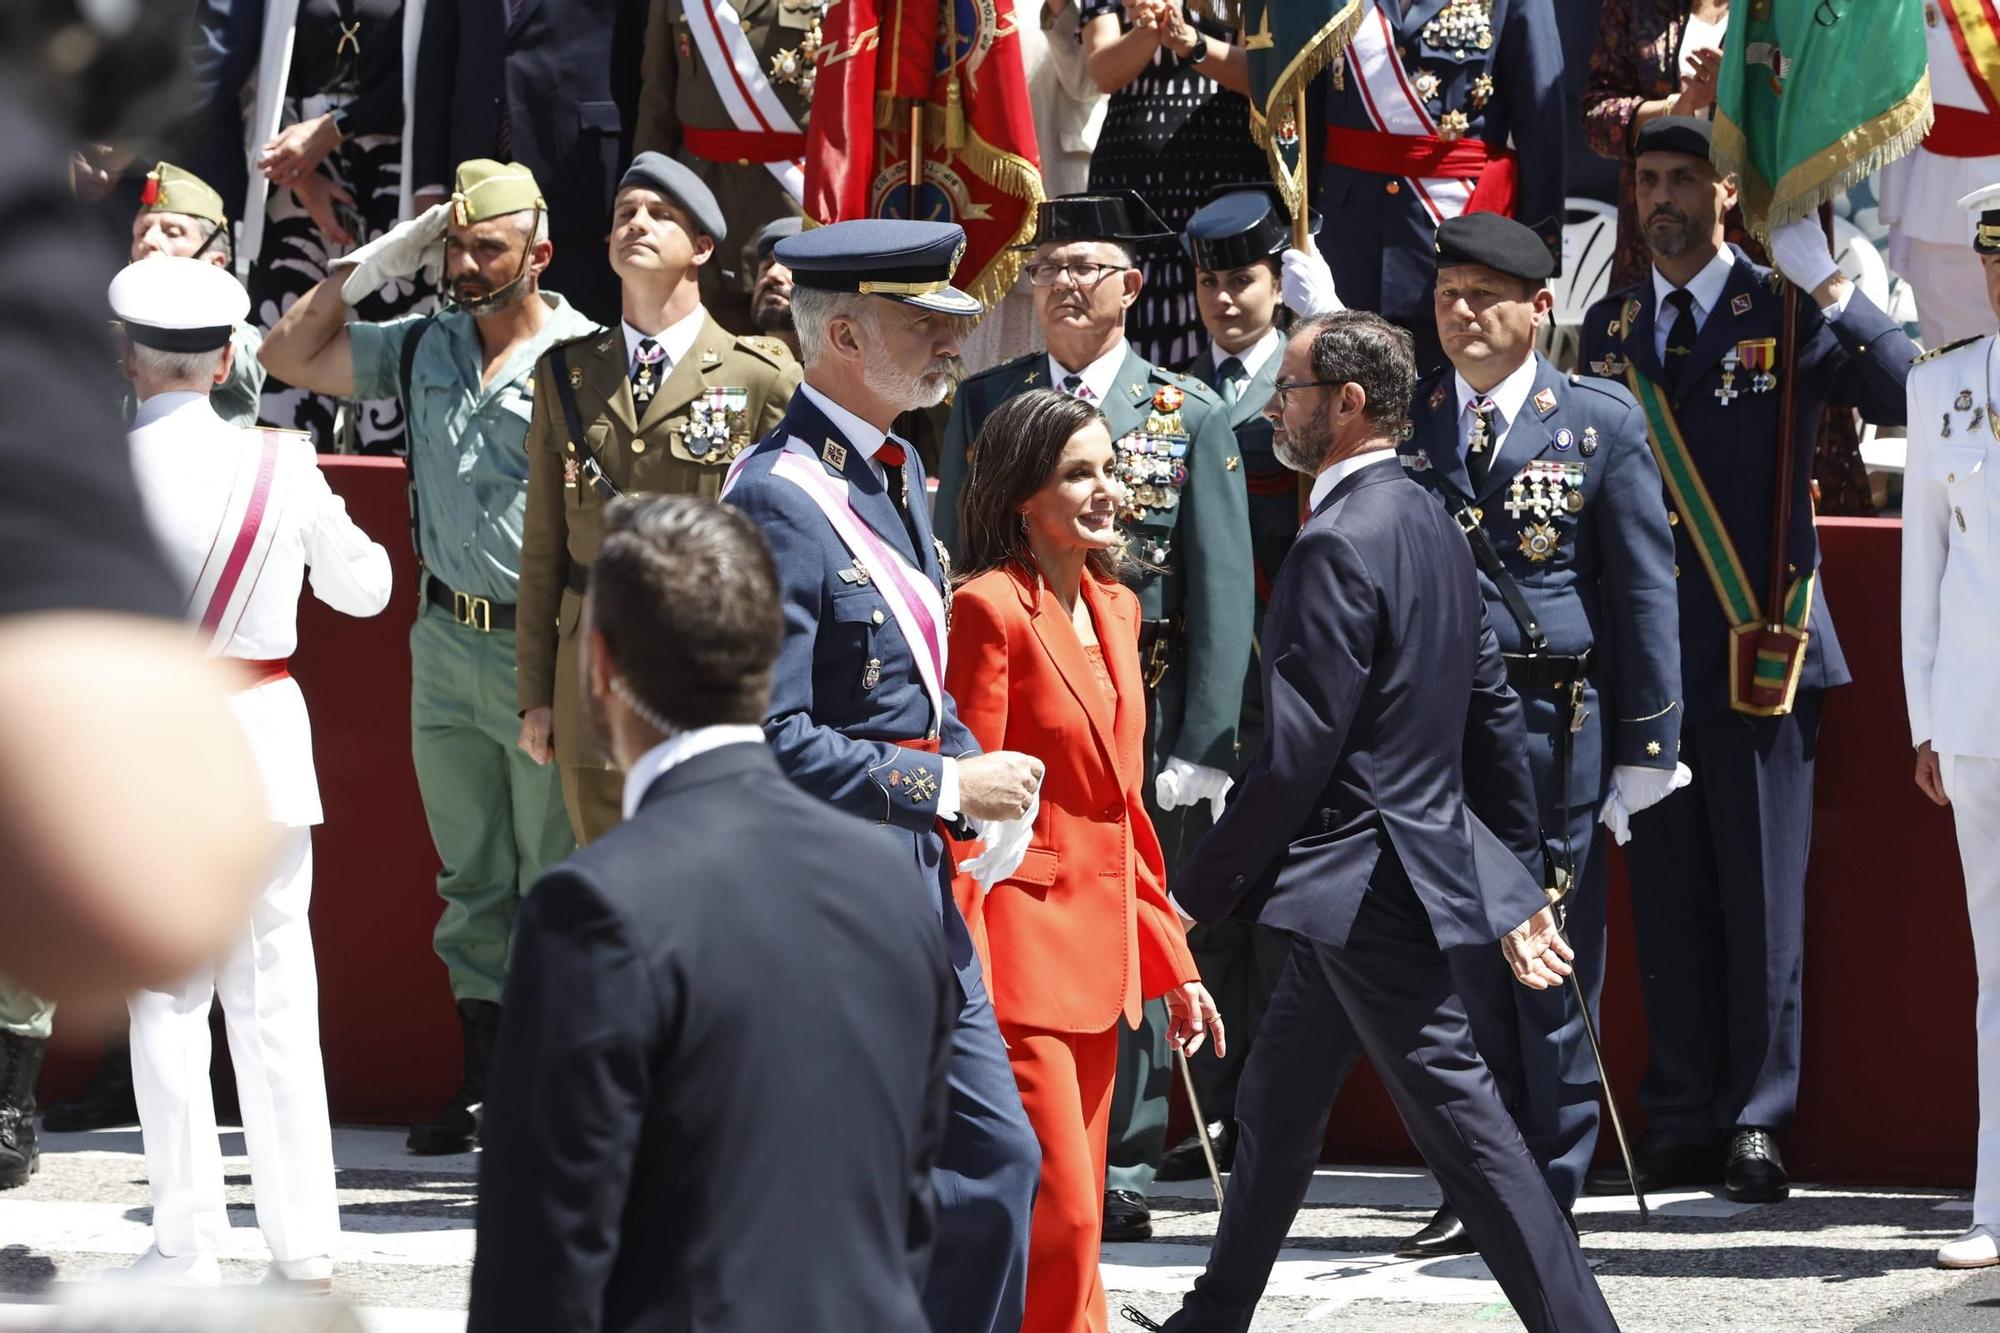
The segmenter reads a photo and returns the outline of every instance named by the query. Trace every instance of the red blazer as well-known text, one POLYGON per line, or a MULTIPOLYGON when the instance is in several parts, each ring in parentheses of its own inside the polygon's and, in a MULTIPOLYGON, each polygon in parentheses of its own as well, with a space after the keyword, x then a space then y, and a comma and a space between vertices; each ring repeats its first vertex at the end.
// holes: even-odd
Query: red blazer
POLYGON ((999 1021, 1054 1032, 1102 1033, 1122 1018, 1136 1027, 1142 1001, 1199 977, 1181 927, 1165 895, 1163 854, 1143 803, 1146 709, 1138 655, 1139 603, 1131 590, 1086 574, 1082 587, 1118 697, 1115 713, 1066 614, 1034 569, 1015 565, 982 573, 955 591, 946 679, 960 718, 986 750, 1009 749, 1040 758, 1046 770, 1032 842, 1017 873, 984 895, 969 875, 957 876, 954 894, 980 949, 999 1021))

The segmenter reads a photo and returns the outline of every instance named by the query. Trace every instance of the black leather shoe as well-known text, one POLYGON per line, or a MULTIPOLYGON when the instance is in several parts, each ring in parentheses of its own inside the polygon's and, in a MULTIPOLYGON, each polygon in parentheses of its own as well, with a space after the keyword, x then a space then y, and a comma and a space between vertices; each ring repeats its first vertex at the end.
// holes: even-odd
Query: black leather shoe
POLYGON ((90 1082, 79 1095, 50 1105, 43 1115, 42 1130, 53 1133, 71 1133, 134 1126, 138 1121, 132 1078, 129 1046, 122 1041, 106 1049, 90 1082))
MULTIPOLYGON (((1202 1181, 1208 1179, 1208 1168, 1198 1135, 1191 1135, 1164 1156, 1156 1174, 1157 1179, 1168 1182, 1202 1181)), ((1221 1173, 1232 1170, 1236 1136, 1234 1120, 1220 1120, 1211 1123, 1208 1128, 1217 1168, 1221 1173)))
MULTIPOLYGON (((1641 1140, 1634 1153, 1641 1188, 1647 1193, 1673 1188, 1710 1187, 1723 1181, 1723 1154, 1713 1145, 1666 1144, 1641 1140)), ((1632 1191, 1631 1181, 1622 1165, 1591 1171, 1584 1181, 1584 1193, 1593 1196, 1629 1195, 1632 1191)))
POLYGON ((1447 1203, 1436 1211, 1428 1225, 1402 1243, 1395 1253, 1398 1258, 1426 1259, 1475 1253, 1476 1249, 1462 1221, 1447 1203))
POLYGON ((1146 1200, 1136 1193, 1128 1190, 1115 1189, 1106 1191, 1104 1202, 1104 1220, 1102 1240, 1107 1243, 1131 1242, 1149 1240, 1152 1235, 1150 1211, 1146 1200))
POLYGON ((0 1031, 0 1190, 24 1185, 38 1169, 39 1156, 35 1121, 34 1087, 45 1046, 45 1041, 0 1031))
POLYGON ((1725 1193, 1733 1202, 1764 1203, 1785 1200, 1789 1194, 1789 1179, 1771 1132, 1760 1128, 1738 1127, 1732 1135, 1725 1176, 1725 1193))
POLYGON ((484 1085, 491 1058, 502 1006, 488 1001, 460 1000, 457 1007, 461 1025, 463 1074, 461 1086, 437 1117, 413 1126, 405 1143, 408 1151, 417 1155, 440 1155, 470 1152, 476 1147, 483 1117, 484 1085))

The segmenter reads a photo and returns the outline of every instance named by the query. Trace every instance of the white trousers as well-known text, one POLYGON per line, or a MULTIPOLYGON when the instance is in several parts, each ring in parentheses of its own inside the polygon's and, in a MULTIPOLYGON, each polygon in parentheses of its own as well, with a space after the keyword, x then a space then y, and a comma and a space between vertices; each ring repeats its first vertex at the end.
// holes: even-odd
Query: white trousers
POLYGON ((1980 1109, 1973 1224, 2000 1228, 2000 759, 1945 754, 1940 757, 1941 777, 1952 806, 1964 873, 1977 976, 1976 1025, 1980 1109))
POLYGON ((1916 295, 1920 331, 1925 345, 1934 349, 1956 340, 1993 332, 1996 317, 1988 301, 1981 260, 1968 244, 1948 245, 1909 238, 1904 243, 1909 248, 1902 273, 1916 295))
POLYGON ((129 1000, 133 1076, 153 1201, 155 1242, 162 1255, 177 1256, 218 1249, 228 1232, 222 1158, 209 1075, 211 1051, 209 1016, 212 999, 221 999, 242 1114, 258 1224, 274 1258, 289 1261, 332 1255, 339 1226, 328 1107, 319 1037, 316 967, 308 920, 311 885, 311 828, 288 827, 270 880, 253 905, 250 921, 224 958, 170 989, 141 991, 129 1000))

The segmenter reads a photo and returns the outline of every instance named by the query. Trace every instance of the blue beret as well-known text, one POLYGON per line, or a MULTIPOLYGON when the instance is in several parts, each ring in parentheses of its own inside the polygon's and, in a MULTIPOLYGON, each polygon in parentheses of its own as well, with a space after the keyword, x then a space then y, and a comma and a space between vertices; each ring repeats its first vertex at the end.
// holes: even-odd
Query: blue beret
POLYGON ((620 180, 618 190, 641 187, 653 190, 685 209, 700 230, 718 243, 726 238, 726 221, 713 193, 692 169, 662 153, 649 151, 637 155, 620 180))
POLYGON ((965 248, 964 229, 953 223, 892 219, 855 219, 813 228, 778 241, 772 253, 790 270, 795 287, 881 296, 946 314, 977 316, 985 309, 976 298, 950 285, 965 248))
POLYGON ((1478 211, 1447 219, 1438 226, 1436 234, 1436 255, 1439 268, 1455 264, 1475 264, 1537 284, 1551 276, 1555 263, 1548 247, 1534 230, 1502 214, 1478 211))
MULTIPOLYGON (((1182 235, 1182 245, 1195 266, 1212 272, 1242 268, 1282 253, 1292 242, 1289 218, 1274 184, 1260 183, 1224 187, 1191 217, 1182 235)), ((1321 219, 1316 211, 1309 211, 1309 232, 1317 235, 1321 219)))

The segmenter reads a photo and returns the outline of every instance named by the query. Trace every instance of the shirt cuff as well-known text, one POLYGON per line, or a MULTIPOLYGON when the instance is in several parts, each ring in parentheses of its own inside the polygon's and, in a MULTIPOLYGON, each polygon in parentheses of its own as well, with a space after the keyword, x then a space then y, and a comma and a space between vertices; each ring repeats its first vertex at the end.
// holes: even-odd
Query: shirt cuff
POLYGON ((937 817, 948 822, 956 819, 961 815, 959 782, 956 758, 941 757, 940 762, 942 772, 936 810, 937 817))
POLYGON ((1829 321, 1838 319, 1844 312, 1856 288, 1852 280, 1842 285, 1840 293, 1832 303, 1821 307, 1822 314, 1829 321))

